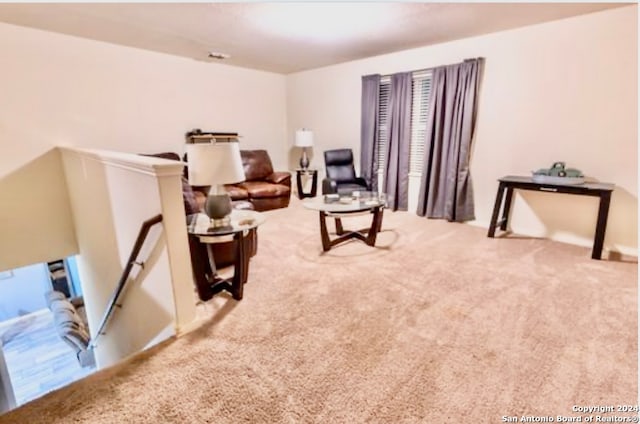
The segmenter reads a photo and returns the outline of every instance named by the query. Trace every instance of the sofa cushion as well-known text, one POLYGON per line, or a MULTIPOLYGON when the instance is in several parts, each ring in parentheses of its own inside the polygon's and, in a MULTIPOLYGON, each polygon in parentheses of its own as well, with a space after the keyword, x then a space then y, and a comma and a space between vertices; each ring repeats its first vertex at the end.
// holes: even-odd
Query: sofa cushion
POLYGON ((273 167, 269 156, 266 150, 242 150, 241 154, 246 181, 264 180, 273 173, 273 167))
POLYGON ((248 181, 238 184, 247 191, 249 195, 249 198, 266 198, 286 196, 290 194, 290 188, 284 185, 280 184, 275 184, 267 182, 261 181, 248 181))
POLYGON ((283 196, 279 197, 259 198, 252 198, 251 202, 254 206, 255 210, 260 212, 275 209, 282 208, 286 208, 289 204, 290 196, 283 196))
POLYGON ((267 177, 267 181, 273 183, 291 186, 291 174, 288 172, 275 171, 274 173, 267 177))
POLYGON ((227 192, 233 201, 246 200, 250 197, 246 189, 243 188, 238 185, 225 185, 225 188, 227 192))

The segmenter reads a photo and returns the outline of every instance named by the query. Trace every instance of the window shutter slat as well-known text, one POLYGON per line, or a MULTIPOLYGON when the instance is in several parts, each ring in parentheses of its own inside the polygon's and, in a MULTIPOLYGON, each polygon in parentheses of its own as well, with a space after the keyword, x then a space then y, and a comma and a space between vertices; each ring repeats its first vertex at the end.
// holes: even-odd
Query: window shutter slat
MULTIPOLYGON (((429 99, 431 88, 431 79, 432 75, 430 71, 422 71, 413 73, 412 82, 411 135, 409 165, 409 174, 421 174, 425 149, 425 138, 426 122, 428 115, 429 103, 429 99)), ((378 117, 378 123, 379 123, 377 136, 378 154, 378 172, 383 172, 385 165, 386 141, 388 137, 388 129, 387 125, 390 88, 390 77, 383 77, 380 83, 378 117)))
POLYGON ((378 120, 379 125, 377 137, 378 151, 378 172, 382 172, 384 169, 385 163, 386 141, 388 137, 388 130, 387 126, 389 97, 390 91, 390 77, 381 78, 379 97, 378 120))
POLYGON ((412 105, 411 126, 412 132, 411 136, 409 172, 412 174, 421 174, 422 172, 425 149, 426 127, 426 121, 428 116, 429 100, 431 85, 431 72, 428 73, 414 74, 412 85, 412 105))

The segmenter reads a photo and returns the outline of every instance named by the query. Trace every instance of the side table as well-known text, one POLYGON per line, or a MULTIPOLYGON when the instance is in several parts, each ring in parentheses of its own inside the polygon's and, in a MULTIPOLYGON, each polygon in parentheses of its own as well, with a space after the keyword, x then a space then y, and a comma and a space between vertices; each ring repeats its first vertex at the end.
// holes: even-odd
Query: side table
POLYGON ((315 197, 317 193, 317 183, 318 173, 317 169, 302 169, 300 168, 295 170, 296 172, 296 179, 298 195, 299 198, 302 199, 309 197, 315 197), (302 175, 311 176, 312 180, 312 184, 311 189, 309 193, 304 193, 302 179, 302 175))
POLYGON ((202 213, 187 216, 188 224, 187 228, 189 236, 192 264, 199 297, 204 301, 208 300, 216 294, 224 290, 230 292, 235 300, 241 300, 243 296, 243 288, 249 269, 249 256, 245 249, 244 239, 249 231, 256 231, 257 227, 266 221, 265 214, 250 210, 240 210, 234 209, 230 215, 230 224, 222 227, 212 227, 210 218, 202 213), (212 244, 228 241, 230 235, 233 239, 235 252, 234 263, 234 272, 233 277, 229 279, 221 278, 217 273, 211 247, 212 244), (199 243, 207 246, 208 261, 202 258, 198 253, 199 243))
POLYGON ((599 205, 591 259, 601 259, 608 217, 611 194, 616 185, 609 183, 587 183, 576 185, 567 185, 540 183, 533 181, 531 177, 521 176, 506 176, 499 179, 499 184, 487 237, 494 238, 497 227, 503 231, 507 230, 514 189, 527 190, 598 197, 599 205), (502 219, 498 219, 502 206, 502 219))

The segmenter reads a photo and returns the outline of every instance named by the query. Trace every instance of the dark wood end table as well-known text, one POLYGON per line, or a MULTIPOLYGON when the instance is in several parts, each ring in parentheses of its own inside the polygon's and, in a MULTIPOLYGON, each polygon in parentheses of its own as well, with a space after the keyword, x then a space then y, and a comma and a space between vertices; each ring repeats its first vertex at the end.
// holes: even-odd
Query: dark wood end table
POLYGON ((247 279, 249 268, 249 252, 246 252, 244 239, 249 231, 256 231, 258 226, 262 224, 266 219, 264 214, 250 210, 239 210, 235 209, 231 212, 229 225, 222 227, 212 227, 210 218, 202 213, 187 216, 188 230, 193 270, 199 297, 204 301, 208 300, 216 294, 222 291, 229 291, 234 299, 241 300, 243 296, 243 287, 247 279), (233 277, 229 279, 221 278, 217 273, 215 262, 210 245, 216 243, 227 242, 230 236, 233 240, 235 253, 233 277), (208 264, 198 253, 202 244, 206 245, 208 257, 208 264))
POLYGON ((298 195, 299 198, 302 199, 309 197, 315 197, 317 193, 318 170, 314 169, 296 169, 296 179, 298 195), (312 185, 309 193, 305 193, 303 190, 303 186, 302 177, 304 175, 311 176, 312 180, 312 185))

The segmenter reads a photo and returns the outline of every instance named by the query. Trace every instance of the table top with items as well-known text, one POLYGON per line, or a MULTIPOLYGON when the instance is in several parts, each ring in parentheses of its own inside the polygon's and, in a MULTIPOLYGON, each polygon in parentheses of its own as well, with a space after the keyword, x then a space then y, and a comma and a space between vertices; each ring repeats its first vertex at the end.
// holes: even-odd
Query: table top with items
POLYGON ((384 193, 380 193, 367 191, 355 191, 348 194, 326 194, 313 199, 303 200, 303 206, 308 209, 329 212, 339 213, 363 211, 386 206, 386 197, 384 193))
POLYGON ((233 234, 237 232, 253 229, 260 225, 266 221, 266 215, 257 211, 249 210, 243 210, 233 209, 229 217, 228 224, 221 226, 213 226, 212 221, 206 214, 202 213, 195 214, 187 216, 187 229, 190 234, 201 236, 221 236, 233 234))

